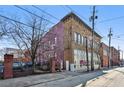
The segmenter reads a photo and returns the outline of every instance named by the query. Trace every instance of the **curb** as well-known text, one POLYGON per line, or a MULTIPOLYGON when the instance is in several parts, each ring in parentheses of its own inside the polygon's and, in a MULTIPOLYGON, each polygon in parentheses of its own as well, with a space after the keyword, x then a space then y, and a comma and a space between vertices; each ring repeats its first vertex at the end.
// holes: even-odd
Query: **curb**
POLYGON ((84 83, 80 84, 74 87, 84 87, 94 81, 98 78, 100 77, 99 75, 99 77, 89 80, 84 83))
MULTIPOLYGON (((80 84, 74 87, 84 87, 89 84, 98 79, 101 77, 102 77, 107 74, 111 72, 117 68, 113 68, 115 69, 109 69, 111 70, 107 71, 107 73, 97 77, 87 81, 83 84, 83 83, 80 84)), ((105 70, 104 72, 106 72, 105 70)))
POLYGON ((115 70, 117 68, 113 68, 115 69, 110 70, 105 74, 92 79, 86 82, 85 86, 88 85, 94 81, 102 77, 115 70))
POLYGON ((80 85, 74 86, 77 87, 82 87, 83 84, 78 84, 80 85))
MULTIPOLYGON (((86 82, 85 86, 88 85, 97 79, 102 76, 99 76, 86 82)), ((103 76, 103 75, 102 75, 103 76)))

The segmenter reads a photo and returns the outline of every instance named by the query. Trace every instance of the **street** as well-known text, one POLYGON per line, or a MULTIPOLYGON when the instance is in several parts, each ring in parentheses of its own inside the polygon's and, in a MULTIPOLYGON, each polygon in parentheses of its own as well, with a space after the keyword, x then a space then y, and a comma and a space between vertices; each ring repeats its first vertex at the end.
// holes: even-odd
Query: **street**
POLYGON ((34 75, 23 77, 8 79, 4 80, 0 80, 0 87, 123 87, 124 85, 124 67, 115 67, 115 68, 100 70, 93 71, 89 72, 77 72, 65 71, 56 73, 42 74, 38 75, 34 75))
POLYGON ((83 73, 85 72, 75 72, 67 71, 55 73, 43 74, 38 75, 34 75, 23 77, 8 79, 4 80, 0 80, 0 87, 74 87, 80 84, 81 83, 85 84, 86 82, 87 81, 97 77, 104 74, 102 70, 96 70, 98 71, 89 72, 83 73))
POLYGON ((114 71, 109 72, 106 74, 98 77, 92 80, 91 80, 88 82, 87 83, 85 86, 86 87, 124 87, 124 66, 123 68, 119 68, 112 70, 114 71))

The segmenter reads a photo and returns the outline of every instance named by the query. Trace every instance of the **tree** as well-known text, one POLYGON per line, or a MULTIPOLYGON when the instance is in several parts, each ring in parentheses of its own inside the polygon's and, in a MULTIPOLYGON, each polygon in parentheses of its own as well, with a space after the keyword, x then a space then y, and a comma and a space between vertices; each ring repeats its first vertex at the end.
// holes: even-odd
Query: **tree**
POLYGON ((28 51, 28 54, 31 59, 31 60, 33 64, 33 71, 35 71, 35 62, 37 54, 37 49, 38 51, 39 45, 40 47, 42 43, 40 42, 42 39, 47 29, 47 25, 48 25, 47 21, 42 18, 39 18, 34 16, 30 16, 28 21, 26 18, 26 23, 27 25, 22 24, 18 21, 11 21, 6 19, 6 21, 2 21, 0 25, 1 26, 1 30, 7 34, 8 36, 12 37, 12 38, 15 42, 19 49, 22 50, 23 54, 26 54, 23 52, 25 52, 24 50, 28 51))
MULTIPOLYGON (((93 62, 95 62, 96 61, 97 63, 100 66, 97 68, 100 69, 101 66, 101 56, 100 56, 100 51, 101 49, 100 48, 101 48, 101 43, 100 42, 96 42, 95 40, 93 44, 93 52, 94 54, 93 54, 94 56, 93 56, 93 59, 94 61, 93 62), (96 57, 96 60, 94 60, 94 57, 96 57)), ((88 40, 88 45, 90 49, 92 48, 92 44, 91 44, 92 43, 90 39, 92 39, 91 38, 88 40)), ((94 64, 94 63, 93 64, 94 64)), ((94 65, 93 65, 94 66, 94 65)))
POLYGON ((0 32, 0 40, 5 34, 5 33, 1 31, 0 32))

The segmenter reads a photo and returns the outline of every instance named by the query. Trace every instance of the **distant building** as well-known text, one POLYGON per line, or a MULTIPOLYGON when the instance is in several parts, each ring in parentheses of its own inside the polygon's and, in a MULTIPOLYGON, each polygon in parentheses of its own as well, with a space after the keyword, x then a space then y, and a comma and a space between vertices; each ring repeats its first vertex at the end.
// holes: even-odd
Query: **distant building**
POLYGON ((31 57, 30 59, 29 54, 26 50, 22 50, 14 48, 5 48, 1 50, 1 54, 2 52, 1 57, 3 58, 1 58, 3 61, 4 57, 3 59, 4 55, 5 54, 12 54, 14 58, 13 57, 13 61, 27 62, 31 61, 31 57))
POLYGON ((111 47, 111 65, 114 66, 119 66, 120 64, 120 51, 113 47, 111 47))
POLYGON ((22 58, 23 62, 31 62, 31 58, 30 53, 28 50, 23 50, 24 57, 22 58))
POLYGON ((3 52, 4 50, 3 55, 6 54, 12 54, 14 58, 14 61, 21 61, 21 58, 24 57, 24 56, 21 50, 20 49, 12 48, 5 48, 4 47, 3 52))
MULTIPOLYGON (((108 67, 109 60, 109 45, 108 47, 105 43, 101 43, 100 54, 101 63, 101 67, 106 68, 104 67, 108 67)), ((111 50, 111 55, 110 60, 111 58, 110 65, 111 66, 119 66, 120 64, 120 51, 113 47, 110 48, 111 50)))
POLYGON ((109 66, 108 65, 109 59, 108 60, 109 56, 109 46, 108 46, 104 43, 102 41, 101 45, 100 52, 101 66, 101 67, 105 68, 109 66))

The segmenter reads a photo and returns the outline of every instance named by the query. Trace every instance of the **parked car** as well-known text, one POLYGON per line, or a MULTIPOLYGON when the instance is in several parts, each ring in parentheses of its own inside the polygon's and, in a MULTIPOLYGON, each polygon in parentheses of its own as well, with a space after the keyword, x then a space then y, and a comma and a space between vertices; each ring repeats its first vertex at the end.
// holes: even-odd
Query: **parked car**
POLYGON ((0 66, 3 66, 3 63, 0 63, 0 66))
POLYGON ((30 68, 34 65, 33 64, 32 62, 26 62, 26 67, 30 68))
POLYGON ((3 64, 0 64, 0 78, 3 78, 4 67, 3 64))
POLYGON ((0 66, 0 73, 3 73, 4 67, 5 66, 0 66))
POLYGON ((13 65, 13 70, 16 71, 23 71, 25 68, 23 64, 21 63, 23 62, 14 62, 13 65))
POLYGON ((21 62, 23 68, 26 69, 27 68, 27 64, 25 62, 21 62))

